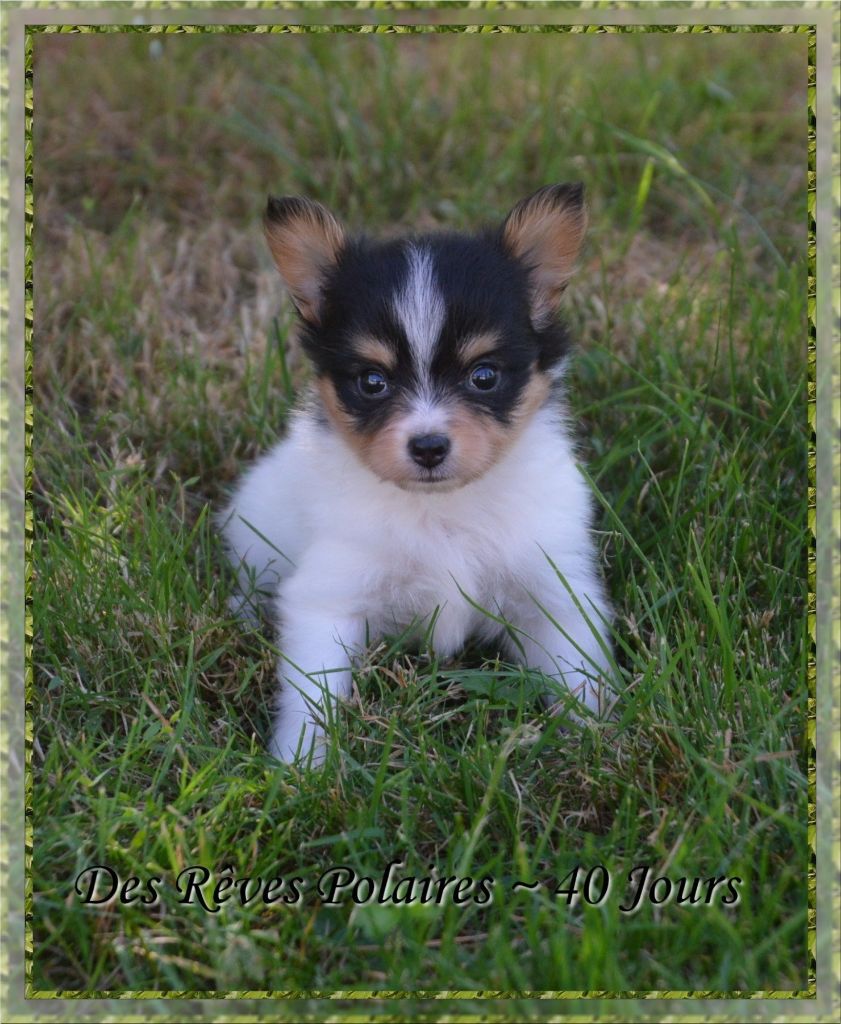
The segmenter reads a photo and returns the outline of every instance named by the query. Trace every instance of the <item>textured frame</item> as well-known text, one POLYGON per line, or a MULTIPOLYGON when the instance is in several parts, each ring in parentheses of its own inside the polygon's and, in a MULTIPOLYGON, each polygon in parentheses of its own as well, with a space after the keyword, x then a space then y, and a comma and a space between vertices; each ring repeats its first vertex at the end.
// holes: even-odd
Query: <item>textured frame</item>
MULTIPOLYGON (((841 529, 838 507, 839 444, 838 431, 841 415, 837 362, 830 357, 838 352, 838 319, 840 314, 837 259, 830 267, 830 224, 832 240, 837 243, 839 236, 838 150, 829 155, 828 101, 829 97, 829 56, 835 69, 831 99, 837 115, 838 91, 838 16, 832 17, 832 5, 821 2, 792 9, 762 5, 694 5, 662 11, 638 5, 583 4, 560 11, 554 4, 530 12, 524 4, 469 4, 470 10, 447 8, 459 17, 448 18, 447 31, 559 31, 622 32, 644 30, 710 32, 755 31, 809 31, 808 256, 809 386, 808 413, 812 436, 809 454, 809 630, 812 646, 808 672, 809 682, 808 738, 809 748, 809 844, 812 856, 808 874, 809 921, 809 990, 805 991, 735 993, 703 992, 551 992, 529 993, 477 992, 379 992, 187 993, 35 992, 27 988, 27 998, 142 998, 147 1001, 136 1019, 147 1019, 152 1008, 147 1000, 172 998, 241 1000, 259 998, 358 1000, 414 999, 418 1000, 581 999, 657 999, 661 1009, 684 1018, 699 1013, 697 1003, 686 1013, 675 1004, 663 1006, 662 999, 798 999, 818 996, 818 960, 831 960, 820 968, 821 990, 827 995, 838 979, 838 938, 827 920, 819 935, 816 906, 839 908, 838 890, 825 898, 839 864, 837 818, 833 821, 831 861, 828 816, 818 815, 838 785, 838 705, 829 686, 815 690, 818 670, 825 684, 837 666, 841 641, 838 625, 837 562, 831 557, 841 529), (505 26, 491 23, 494 15, 504 16, 505 26), (738 14, 738 23, 725 24, 730 14, 738 14), (818 882, 816 864, 822 862, 822 882, 818 882), (715 25, 704 25, 714 11, 715 25), (674 23, 692 19, 692 26, 674 23), (823 125, 818 145, 819 116, 823 125), (818 209, 823 226, 818 228, 818 209), (820 843, 817 822, 821 822, 820 843)), ((182 25, 184 10, 164 11, 171 4, 141 4, 119 5, 123 10, 75 5, 67 25, 57 12, 34 8, 15 12, 16 29, 26 26, 24 107, 26 169, 13 163, 24 153, 6 152, 6 144, 14 138, 9 127, 10 90, 4 87, 3 147, 5 155, 0 193, 3 220, 0 246, 4 271, 0 284, 0 318, 3 328, 14 329, 13 308, 18 298, 24 298, 24 360, 19 368, 15 363, 11 342, 0 355, 4 387, 0 395, 0 434, 10 456, 14 455, 19 426, 25 424, 23 476, 17 478, 10 458, 4 459, 3 482, 4 500, 0 523, 5 566, 22 545, 28 550, 32 539, 32 513, 28 503, 20 508, 31 481, 32 381, 32 156, 30 133, 33 115, 31 54, 33 34, 40 31, 291 32, 358 31, 415 32, 439 31, 443 26, 423 24, 421 5, 404 3, 378 4, 376 10, 364 11, 368 4, 302 11, 299 3, 248 4, 246 12, 226 3, 212 5, 216 11, 201 10, 197 3, 190 8, 191 25, 182 25), (20 264, 13 261, 16 228, 23 226, 25 237, 23 257, 25 296, 16 293, 20 264), (15 173, 25 172, 25 195, 10 192, 15 173), (21 385, 20 369, 25 381, 24 409, 15 408, 15 385, 21 385), (200 26, 198 14, 207 15, 215 22, 200 26), (25 538, 20 537, 21 511, 25 525, 25 538), (223 24, 214 16, 224 10, 223 24), (12 221, 24 214, 24 225, 12 221), (157 24, 136 24, 140 19, 157 24), (11 273, 5 272, 7 255, 11 273), (137 17, 139 8, 149 13, 137 17), (244 13, 253 24, 245 24, 244 13)), ((4 574, 1 670, 4 697, 14 698, 15 652, 13 644, 20 591, 4 574)), ((25 562, 24 684, 27 697, 33 684, 30 661, 32 640, 30 566, 25 562)), ((4 830, 2 850, 4 906, 8 907, 16 876, 11 837, 4 830)), ((11 698, 3 708, 2 741, 4 752, 14 753, 15 728, 22 718, 11 698)), ((25 891, 27 970, 31 954, 31 885, 27 878, 25 891)), ((12 812, 16 783, 13 760, 3 793, 3 810, 12 812)), ((0 962, 3 987, 15 982, 8 944, 0 962)), ((243 1012, 248 1004, 216 1004, 211 1011, 213 1017, 243 1012)), ((613 1004, 607 1013, 598 1013, 599 1019, 629 1019, 625 1004, 613 1004)), ((86 1019, 104 1019, 114 1004, 94 1003, 86 1019)), ((25 830, 25 859, 28 865, 32 847, 31 823, 27 815, 25 830)), ((832 1008, 813 1004, 804 1008, 807 1020, 832 1008)), ((427 1019, 439 1019, 446 1007, 441 1003, 429 1005, 427 1019)), ((154 1003, 155 1015, 164 1020, 171 1012, 164 1003, 154 1003)), ((32 1019, 18 1004, 6 1019, 32 1019)), ((69 1017, 80 1020, 82 1007, 77 1002, 67 1007, 69 1017)), ((731 1003, 732 1019, 747 1019, 738 1003, 731 1003)), ((26 722, 26 764, 28 769, 32 734, 26 722)), ((289 1014, 288 1019, 311 1019, 312 1001, 301 1016, 289 1014)), ((253 1008, 259 1019, 271 1009, 264 1003, 253 1008)), ((10 921, 7 910, 2 924, 5 937, 14 939, 7 929, 10 921)), ((509 1013, 498 1017, 482 1013, 483 1019, 510 1019, 509 1013)), ((24 788, 28 797, 31 781, 27 772, 24 788)), ((181 1002, 180 1013, 185 1017, 189 1007, 181 1002)), ((507 1004, 522 1013, 524 1005, 507 1004)), ((6 15, 3 44, 9 27, 6 15)), ((37 1015, 55 1018, 55 1012, 37 1015)), ((62 1012, 61 1003, 50 1008, 62 1012)), ((405 1019, 402 1015, 382 1019, 405 1019)))

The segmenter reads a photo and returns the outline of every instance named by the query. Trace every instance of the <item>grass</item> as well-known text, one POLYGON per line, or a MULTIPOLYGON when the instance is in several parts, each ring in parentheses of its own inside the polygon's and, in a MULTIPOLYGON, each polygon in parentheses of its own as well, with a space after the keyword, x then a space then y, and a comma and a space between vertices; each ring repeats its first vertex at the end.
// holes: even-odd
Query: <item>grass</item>
POLYGON ((33 577, 36 685, 32 698, 34 985, 37 990, 760 990, 806 988, 805 574, 806 570, 805 243, 805 35, 652 36, 171 38, 42 36, 35 41, 36 395, 33 577), (335 725, 324 771, 281 769, 263 753, 275 657, 271 635, 244 631, 225 610, 231 586, 211 517, 243 465, 280 435, 306 372, 257 225, 265 192, 308 192, 370 229, 472 225, 499 215, 546 180, 586 180, 594 222, 582 268, 568 296, 568 315, 581 343, 570 383, 570 405, 600 511, 598 537, 615 608, 622 693, 615 722, 562 728, 535 708, 528 675, 469 651, 455 666, 382 643, 356 674, 354 696, 335 725), (310 885, 333 864, 377 877, 391 860, 406 861, 405 873, 494 877, 493 903, 413 907, 322 905, 309 889, 300 905, 227 902, 218 913, 179 904, 173 880, 189 864, 256 878, 303 876, 310 885), (623 914, 627 873, 641 863, 670 878, 742 877, 738 906, 651 906, 623 914), (73 893, 74 878, 88 864, 108 864, 122 877, 163 878, 159 903, 84 907, 73 893), (605 866, 615 883, 599 907, 553 894, 575 867, 605 866))

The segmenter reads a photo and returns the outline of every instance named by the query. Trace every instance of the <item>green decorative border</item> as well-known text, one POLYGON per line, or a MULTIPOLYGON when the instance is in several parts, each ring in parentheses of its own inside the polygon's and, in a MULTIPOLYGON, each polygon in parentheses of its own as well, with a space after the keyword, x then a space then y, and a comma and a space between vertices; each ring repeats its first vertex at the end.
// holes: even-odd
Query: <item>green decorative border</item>
MULTIPOLYGON (((244 10, 264 20, 272 12, 287 14, 283 24, 169 24, 170 17, 178 21, 184 8, 165 0, 119 4, 73 3, 73 22, 86 21, 79 13, 91 13, 90 24, 35 24, 59 5, 37 1, 19 12, 25 15, 25 46, 24 120, 25 122, 25 209, 24 233, 25 298, 24 298, 25 692, 27 712, 33 687, 32 667, 31 567, 28 561, 33 529, 30 489, 32 480, 32 332, 33 332, 32 227, 33 225, 32 157, 31 129, 33 116, 32 48, 34 35, 42 32, 226 32, 301 33, 302 32, 426 33, 426 32, 631 32, 727 33, 756 31, 808 32, 808 416, 812 434, 809 452, 809 603, 807 620, 811 644, 807 678, 809 687, 808 720, 807 720, 809 829, 807 830, 811 855, 808 873, 808 990, 801 991, 730 992, 396 992, 396 991, 287 992, 101 992, 71 991, 39 992, 31 989, 32 930, 32 886, 29 876, 33 839, 30 817, 32 724, 27 720, 25 729, 25 949, 26 999, 94 999, 97 1001, 84 1016, 99 1020, 108 1010, 102 999, 145 1000, 144 1009, 132 1020, 176 1012, 157 1000, 216 1000, 214 1009, 205 1011, 214 1016, 246 1009, 243 1000, 309 1001, 301 1013, 288 1012, 286 1019, 328 1019, 328 1014, 311 1016, 313 1000, 376 1001, 406 1000, 431 1001, 422 1019, 473 1020, 480 1018, 464 1013, 442 1016, 441 1000, 509 1000, 508 1005, 523 1012, 522 1003, 515 1007, 510 1000, 549 1000, 654 999, 665 1010, 661 1000, 816 999, 818 950, 817 910, 817 776, 818 741, 831 740, 821 747, 834 776, 821 772, 821 800, 829 799, 828 785, 837 788, 839 739, 837 729, 838 704, 830 700, 825 724, 836 726, 831 737, 818 723, 817 665, 823 665, 825 657, 827 674, 836 667, 841 653, 837 593, 833 594, 833 618, 818 615, 818 594, 822 582, 830 588, 824 595, 827 599, 838 571, 837 564, 831 564, 829 575, 818 565, 817 548, 819 538, 823 556, 830 556, 830 537, 836 541, 841 533, 841 515, 837 514, 839 465, 841 465, 838 429, 841 422, 838 369, 827 367, 823 360, 829 354, 827 338, 822 346, 818 335, 818 322, 834 332, 832 340, 837 352, 840 314, 837 248, 834 250, 831 274, 832 302, 818 283, 818 191, 826 198, 831 193, 818 179, 818 20, 827 37, 825 13, 833 8, 832 3, 787 4, 687 3, 658 12, 673 23, 687 15, 692 21, 712 11, 724 15, 756 16, 758 22, 766 18, 769 24, 533 24, 526 21, 515 25, 522 16, 570 17, 633 11, 652 21, 652 13, 658 13, 656 4, 582 2, 515 3, 510 1, 451 3, 447 7, 461 23, 448 25, 393 24, 399 13, 438 7, 435 2, 360 0, 356 3, 334 3, 323 9, 296 0, 247 0, 245 3, 201 2, 189 6, 203 17, 212 17, 215 11, 244 10), (103 13, 121 20, 141 10, 159 23, 153 25, 102 23, 103 13), (825 417, 831 430, 818 444, 818 420, 825 417), (509 23, 502 25, 489 23, 487 19, 504 13, 509 23), (831 317, 831 325, 820 314, 827 306, 831 317), (307 24, 327 16, 329 24, 307 24), (237 1000, 223 1010, 221 1001, 237 1000), (817 377, 820 347, 821 381, 817 377), (827 631, 818 630, 818 617, 827 631), (360 24, 363 12, 368 23, 360 24)), ((7 230, 9 224, 10 194, 6 158, 0 180, 0 256, 4 270, 0 278, 0 322, 4 330, 11 327, 8 276, 6 272, 7 230)), ((837 243, 841 237, 839 228, 838 149, 831 164, 834 194, 831 195, 832 242, 837 243)), ((838 13, 831 24, 833 79, 830 93, 834 109, 838 108, 838 13)), ((0 391, 0 436, 5 440, 10 435, 10 399, 5 373, 0 391)), ((834 923, 827 922, 833 978, 824 979, 828 987, 838 980, 838 935, 834 923)), ((0 537, 5 555, 14 553, 10 546, 13 530, 5 505, 0 513, 0 537)), ((9 664, 6 624, 9 608, 3 608, 3 641, 0 664, 4 685, 9 664)), ((39 1012, 18 1007, 15 1016, 4 1019, 34 1019, 31 1014, 55 1019, 58 1003, 39 1012)), ((2 89, 3 120, 0 136, 5 156, 8 135, 9 88, 2 89)), ((4 891, 11 844, 4 831, 0 867, 4 891)), ((598 1012, 594 1005, 594 1017, 576 1012, 577 1019, 629 1019, 621 1014, 598 1012)), ((8 950, 0 961, 0 974, 5 987, 10 980, 8 950)), ((364 1014, 330 1011, 329 1019, 369 1019, 364 1014)), ((838 869, 838 821, 832 834, 833 868, 838 869)), ((512 1019, 510 1014, 487 1013, 476 1008, 482 1020, 512 1019)), ((202 1012, 196 1003, 182 1004, 183 1015, 202 1012)), ((3 728, 3 750, 10 747, 5 713, 0 728, 3 728)), ((2 478, 4 493, 14 490, 13 476, 2 478)), ((5 346, 0 356, 0 368, 8 368, 8 352, 5 346)), ((832 894, 831 906, 837 917, 839 907, 837 890, 832 894)), ((376 1019, 401 1020, 405 1017, 378 1014, 376 1019)), ((686 1011, 674 1009, 672 1016, 689 1019, 686 1011)), ((825 230, 821 232, 821 248, 827 257, 825 230)), ((3 785, 4 808, 8 807, 8 784, 3 785)), ((108 1019, 130 1019, 121 1013, 108 1019)), ((253 1011, 261 1018, 268 1008, 253 1011)), ((11 696, 11 688, 4 688, 4 695, 11 696)), ((806 1019, 819 1019, 814 1011, 806 1019)), ((728 1013, 728 1019, 741 1019, 728 1013)))
POLYGON ((47 33, 74 34, 146 33, 151 34, 436 34, 541 34, 558 33, 581 34, 634 34, 650 32, 684 34, 734 34, 768 32, 795 33, 815 33, 815 25, 806 22, 800 23, 757 25, 723 24, 663 25, 652 26, 627 24, 572 25, 552 24, 496 24, 490 25, 468 24, 372 24, 368 25, 338 24, 332 25, 282 24, 257 25, 241 23, 203 25, 195 24, 122 24, 108 23, 27 25, 27 35, 47 33))
POLYGON ((808 598, 807 612, 810 648, 807 666, 808 693, 806 739, 808 758, 808 817, 807 836, 810 853, 807 881, 808 904, 807 921, 809 963, 808 976, 810 993, 816 993, 816 890, 817 884, 816 859, 816 706, 817 647, 816 584, 817 545, 816 510, 817 503, 815 442, 817 405, 816 400, 817 338, 816 275, 817 237, 816 202, 816 171, 817 127, 816 94, 816 34, 814 28, 810 33, 808 48, 808 76, 807 99, 808 131, 807 208, 808 230, 807 286, 808 354, 807 412, 810 431, 808 455, 808 511, 809 545, 807 558, 808 598))

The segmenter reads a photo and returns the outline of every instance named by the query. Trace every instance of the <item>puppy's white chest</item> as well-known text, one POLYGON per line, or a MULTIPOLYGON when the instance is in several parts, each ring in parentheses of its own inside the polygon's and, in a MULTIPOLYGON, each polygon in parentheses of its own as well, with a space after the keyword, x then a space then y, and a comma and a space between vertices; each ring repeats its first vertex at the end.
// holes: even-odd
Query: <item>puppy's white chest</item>
POLYGON ((389 557, 383 561, 379 593, 374 594, 369 618, 379 631, 386 632, 412 628, 414 633, 428 637, 439 654, 449 656, 460 650, 471 635, 482 629, 487 632, 490 621, 479 609, 483 607, 494 613, 497 598, 494 591, 499 585, 499 569, 481 534, 447 520, 430 520, 401 538, 397 536, 389 557))

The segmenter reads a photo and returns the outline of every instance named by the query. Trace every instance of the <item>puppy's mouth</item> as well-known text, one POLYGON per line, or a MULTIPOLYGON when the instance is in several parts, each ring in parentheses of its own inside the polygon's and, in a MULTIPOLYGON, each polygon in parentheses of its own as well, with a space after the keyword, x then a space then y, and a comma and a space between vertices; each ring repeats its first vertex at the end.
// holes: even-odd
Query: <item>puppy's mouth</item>
POLYGON ((452 474, 445 470, 431 470, 419 470, 419 480, 425 484, 433 484, 441 482, 445 482, 453 479, 452 474))
POLYGON ((448 489, 458 486, 459 482, 455 478, 449 477, 440 477, 436 478, 424 478, 418 481, 420 487, 425 490, 448 489))
POLYGON ((433 470, 419 472, 417 476, 395 481, 400 488, 407 491, 421 492, 449 491, 461 486, 463 482, 454 475, 446 472, 438 472, 433 470))

